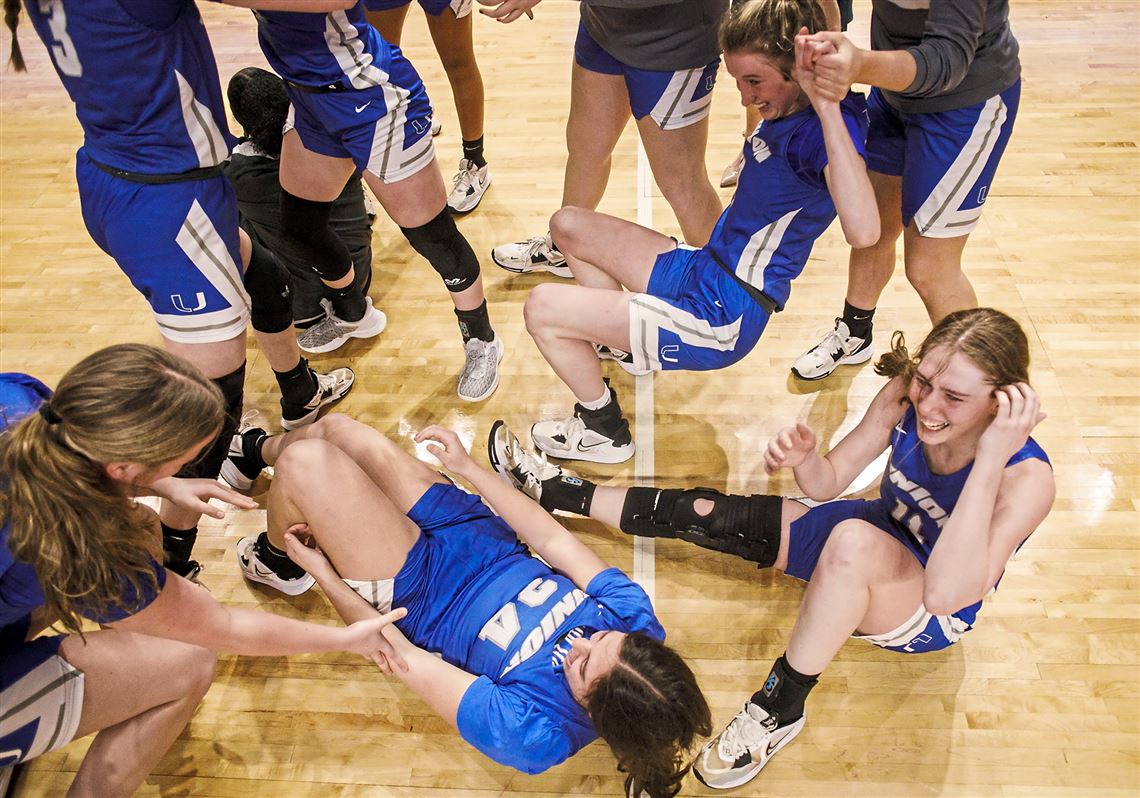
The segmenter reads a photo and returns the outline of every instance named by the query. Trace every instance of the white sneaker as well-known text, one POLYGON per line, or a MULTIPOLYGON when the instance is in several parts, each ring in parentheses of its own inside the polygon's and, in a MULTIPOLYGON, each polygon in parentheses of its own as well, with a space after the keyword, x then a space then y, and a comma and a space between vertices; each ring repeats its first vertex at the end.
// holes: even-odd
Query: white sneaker
POLYGON ((617 362, 620 367, 629 374, 636 376, 643 376, 651 373, 652 369, 642 369, 635 366, 633 360, 632 354, 616 348, 597 343, 593 344, 599 360, 611 360, 617 362))
POLYGON ((872 357, 871 338, 865 339, 851 336, 849 329, 841 318, 837 318, 834 329, 826 333, 820 343, 797 358, 791 366, 792 373, 800 379, 810 381, 819 380, 828 376, 840 365, 852 365, 864 363, 872 357))
POLYGON ((442 131, 442 123, 438 119, 433 116, 431 126, 431 135, 433 138, 439 136, 442 131))
POLYGON ((352 338, 369 338, 378 335, 385 329, 387 321, 385 313, 374 307, 370 297, 366 297, 367 308, 363 317, 359 321, 349 322, 341 319, 331 312, 326 318, 306 330, 298 339, 299 348, 308 353, 318 354, 335 350, 352 338))
POLYGON ((355 376, 353 370, 347 367, 338 367, 325 374, 314 372, 317 384, 317 391, 309 402, 300 407, 286 407, 282 400, 282 409, 281 426, 286 431, 295 430, 315 422, 321 409, 340 400, 353 388, 355 376), (289 412, 300 414, 292 418, 286 417, 289 412))
POLYGON ((460 159, 459 170, 453 178, 453 188, 448 197, 447 204, 453 213, 462 214, 475 210, 491 183, 491 177, 488 164, 478 168, 470 159, 460 159))
POLYGON ((600 463, 622 463, 633 457, 636 450, 635 445, 628 437, 628 423, 624 434, 625 442, 620 443, 615 439, 587 427, 580 416, 576 415, 569 418, 537 422, 531 427, 531 437, 536 448, 548 455, 562 459, 579 460, 600 463))
POLYGON ((543 269, 559 277, 569 278, 573 277, 570 267, 566 264, 564 256, 554 247, 549 233, 525 241, 502 245, 494 248, 491 253, 493 261, 503 269, 517 273, 526 273, 543 269))
POLYGON ((744 784, 756 776, 774 754, 789 743, 803 728, 806 716, 784 726, 777 726, 774 718, 762 708, 749 700, 719 736, 710 741, 702 748, 693 764, 693 770, 698 779, 706 786, 717 789, 731 789, 744 784))
POLYGON ((316 579, 306 572, 300 577, 293 579, 284 579, 278 575, 258 558, 255 545, 259 536, 251 536, 240 539, 236 548, 238 561, 244 577, 248 580, 270 586, 287 595, 294 596, 302 594, 310 589, 316 583, 316 579))
POLYGON ((458 379, 457 390, 459 398, 471 402, 480 401, 490 396, 499 384, 498 364, 503 357, 504 349, 500 338, 496 335, 490 342, 471 337, 464 345, 465 357, 465 365, 458 379))
POLYGON ((491 467, 503 480, 535 501, 540 501, 543 483, 547 480, 563 475, 564 471, 562 467, 549 463, 545 454, 534 454, 526 449, 513 433, 508 429, 502 420, 496 420, 490 431, 488 441, 488 457, 491 467))
POLYGON ((742 149, 735 159, 724 169, 719 183, 720 187, 725 188, 737 185, 739 178, 744 166, 744 153, 742 149))

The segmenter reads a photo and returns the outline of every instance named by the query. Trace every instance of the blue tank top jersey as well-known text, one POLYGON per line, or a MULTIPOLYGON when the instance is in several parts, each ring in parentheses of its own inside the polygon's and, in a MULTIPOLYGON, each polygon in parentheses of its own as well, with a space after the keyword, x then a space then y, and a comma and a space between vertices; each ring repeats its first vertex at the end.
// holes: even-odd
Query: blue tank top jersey
MULTIPOLYGON (((883 507, 904 534, 904 541, 925 565, 938 539, 942 527, 950 516, 972 469, 973 462, 952 474, 934 474, 927 463, 917 431, 916 412, 909 405, 902 420, 892 433, 890 455, 880 490, 883 507)), ((1028 459, 1039 459, 1049 464, 1049 459, 1038 443, 1030 437, 1025 444, 1006 464, 1006 468, 1028 459)))
POLYGON ((219 164, 226 159, 235 141, 228 131, 216 63, 205 28, 193 0, 38 0, 25 4, 33 26, 46 47, 72 101, 84 133, 84 146, 91 159, 125 171, 155 175, 176 174, 219 164))
POLYGON ((466 691, 460 703, 457 720, 459 731, 466 741, 497 762, 534 775, 561 762, 597 738, 585 709, 573 698, 561 667, 573 640, 603 630, 645 633, 659 640, 665 637, 646 593, 617 568, 608 569, 595 576, 584 591, 528 553, 504 558, 465 591, 470 600, 450 614, 443 657, 480 676, 466 691))
MULTIPOLYGON (((835 219, 836 211, 822 171, 828 162, 821 124, 813 108, 809 106, 789 116, 762 123, 744 144, 744 165, 734 197, 717 222, 705 249, 744 281, 765 292, 782 310, 790 294, 790 282, 802 272, 815 241, 835 219)), ((841 113, 857 152, 863 156, 868 124, 865 99, 861 94, 849 93, 840 105, 841 113)))
POLYGON ((317 86, 337 85, 354 89, 367 89, 386 84, 394 47, 383 39, 367 22, 363 3, 358 2, 352 9, 325 14, 266 11, 255 11, 260 45, 265 56, 275 71, 285 79, 304 85, 317 86))

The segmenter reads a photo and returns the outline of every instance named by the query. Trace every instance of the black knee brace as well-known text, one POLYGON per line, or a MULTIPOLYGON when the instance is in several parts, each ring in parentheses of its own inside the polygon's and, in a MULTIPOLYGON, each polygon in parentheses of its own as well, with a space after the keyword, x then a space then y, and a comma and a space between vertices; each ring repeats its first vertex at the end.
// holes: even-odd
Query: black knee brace
POLYGON ((267 333, 278 333, 291 328, 293 321, 292 297, 289 273, 273 254, 255 238, 251 236, 252 252, 249 264, 244 273, 244 284, 251 300, 251 322, 254 330, 267 333))
POLYGON ((336 282, 347 275, 352 266, 351 256, 345 244, 329 225, 329 216, 333 203, 312 201, 300 198, 282 189, 280 204, 282 230, 298 250, 298 255, 326 282, 336 282))
POLYGON ((678 538, 712 550, 732 554, 757 563, 759 567, 769 567, 775 563, 781 538, 782 499, 776 496, 756 495, 749 496, 727 495, 709 488, 681 489, 630 488, 622 509, 620 528, 627 533, 649 537, 678 538), (694 505, 698 499, 710 500, 713 505, 711 511, 703 515, 696 512, 694 505))
POLYGON ((243 362, 239 368, 229 374, 212 380, 219 388, 223 395, 225 414, 221 431, 208 450, 194 461, 185 465, 175 476, 185 478, 195 478, 216 479, 227 456, 230 443, 239 426, 243 403, 245 369, 247 365, 243 362))
POLYGON ((424 225, 414 228, 400 228, 409 242, 417 252, 426 258, 443 279, 449 292, 458 293, 472 286, 480 276, 479 262, 470 245, 457 228, 449 210, 446 206, 437 216, 424 225))

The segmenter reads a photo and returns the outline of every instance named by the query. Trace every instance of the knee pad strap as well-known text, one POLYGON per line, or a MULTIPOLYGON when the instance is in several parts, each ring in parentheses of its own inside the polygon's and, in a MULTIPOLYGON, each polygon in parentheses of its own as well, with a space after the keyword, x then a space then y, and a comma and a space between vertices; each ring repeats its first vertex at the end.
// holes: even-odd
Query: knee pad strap
POLYGON ((470 246, 456 226, 449 210, 446 206, 437 216, 423 226, 400 229, 415 250, 427 259, 443 280, 449 292, 458 293, 472 286, 478 280, 480 272, 478 260, 470 246))

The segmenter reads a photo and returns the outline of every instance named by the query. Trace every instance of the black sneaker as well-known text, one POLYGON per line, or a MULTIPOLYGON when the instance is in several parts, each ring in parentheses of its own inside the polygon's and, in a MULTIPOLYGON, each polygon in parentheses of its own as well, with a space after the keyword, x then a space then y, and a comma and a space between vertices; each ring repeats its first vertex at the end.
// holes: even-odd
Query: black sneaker
POLYGON ((245 492, 250 490, 254 482, 266 466, 259 453, 262 442, 269 437, 267 432, 259 427, 251 427, 234 435, 231 441, 227 458, 222 464, 220 476, 229 486, 240 492, 245 492))

